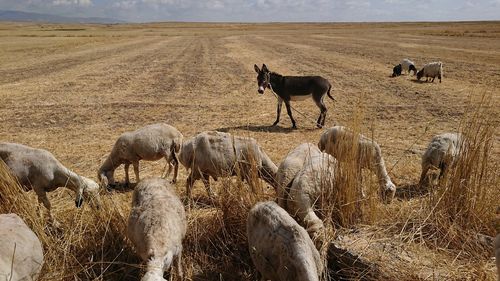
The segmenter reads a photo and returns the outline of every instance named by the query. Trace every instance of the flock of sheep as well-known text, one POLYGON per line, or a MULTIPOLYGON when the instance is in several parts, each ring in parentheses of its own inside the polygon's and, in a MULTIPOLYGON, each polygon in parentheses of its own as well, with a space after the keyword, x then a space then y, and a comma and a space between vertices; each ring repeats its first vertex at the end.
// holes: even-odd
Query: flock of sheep
POLYGON ((393 68, 393 72, 392 77, 400 76, 404 70, 408 75, 412 70, 417 77, 417 81, 424 77, 426 78, 426 83, 430 77, 432 83, 437 76, 440 83, 442 78, 443 72, 443 66, 442 62, 432 62, 427 64, 423 66, 421 70, 417 72, 417 69, 413 61, 407 59, 403 59, 400 63, 393 68))
MULTIPOLYGON (((238 176, 252 186, 257 178, 261 178, 276 189, 276 202, 260 202, 249 211, 247 223, 248 248, 255 267, 265 280, 319 280, 323 267, 318 250, 313 242, 324 227, 322 221, 315 213, 315 205, 325 188, 333 187, 338 162, 358 161, 358 178, 361 178, 361 169, 369 169, 377 176, 383 198, 389 202, 394 197, 396 189, 387 172, 380 147, 375 141, 342 126, 336 126, 325 130, 317 144, 305 143, 291 150, 278 167, 254 138, 234 136, 228 133, 209 131, 203 132, 186 141, 177 129, 163 122, 143 127, 135 131, 122 134, 115 143, 110 154, 98 170, 98 182, 78 175, 63 165, 48 151, 14 143, 0 143, 0 157, 23 187, 34 190, 39 200, 49 211, 49 220, 56 223, 50 214, 51 206, 46 193, 60 187, 67 187, 75 192, 75 206, 80 207, 85 200, 99 208, 99 189, 111 188, 115 185, 114 172, 123 163, 125 171, 125 184, 129 183, 128 165, 132 164, 138 184, 134 189, 127 229, 127 236, 134 246, 137 253, 146 263, 146 272, 141 280, 163 280, 163 273, 176 261, 179 276, 182 276, 181 261, 183 240, 187 226, 184 206, 171 185, 177 178, 179 162, 190 172, 185 185, 189 205, 191 200, 191 190, 195 181, 201 178, 210 197, 216 196, 210 187, 209 177, 215 180, 221 177, 238 176), (163 158, 169 167, 162 178, 139 179, 139 160, 155 161, 163 158), (173 168, 174 174, 171 181, 165 180, 173 168)), ((6 276, 7 280, 20 280, 27 276, 36 276, 42 267, 43 255, 40 243, 34 234, 16 214, 0 215, 0 277, 6 276), (16 253, 15 267, 11 259, 14 249, 16 253)), ((461 135, 449 133, 435 136, 431 141, 422 159, 422 172, 420 183, 425 179, 428 168, 441 168, 441 176, 457 157, 460 152, 463 141, 461 135)), ((364 191, 359 189, 359 196, 364 196, 364 191)))

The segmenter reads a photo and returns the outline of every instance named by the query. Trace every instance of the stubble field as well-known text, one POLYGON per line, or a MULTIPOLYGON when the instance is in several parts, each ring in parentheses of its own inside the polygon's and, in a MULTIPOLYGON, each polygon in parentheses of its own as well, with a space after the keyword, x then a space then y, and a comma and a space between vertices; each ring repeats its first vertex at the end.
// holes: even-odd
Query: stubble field
MULTIPOLYGON (((263 95, 258 94, 253 64, 266 64, 270 70, 286 75, 321 75, 332 83, 335 102, 325 99, 329 110, 325 126, 358 124, 362 132, 380 143, 391 178, 401 190, 391 205, 376 205, 376 214, 356 226, 357 232, 342 236, 356 251, 384 268, 390 280, 495 280, 494 261, 486 254, 481 258, 464 250, 432 243, 414 233, 406 234, 404 224, 414 218, 414 212, 424 209, 426 194, 413 196, 420 173, 421 155, 431 137, 438 133, 462 130, 469 112, 474 112, 482 96, 489 100, 489 122, 493 124, 493 147, 489 157, 494 167, 499 167, 498 131, 500 92, 500 22, 477 23, 337 24, 195 24, 182 23, 127 25, 69 25, 0 23, 0 141, 15 142, 49 150, 65 165, 81 175, 96 179, 97 170, 120 134, 153 123, 164 122, 174 126, 188 138, 204 130, 217 130, 255 138, 277 165, 292 148, 304 142, 317 143, 323 130, 314 127, 319 111, 312 101, 292 102, 299 129, 294 131, 284 109, 278 127, 269 127, 275 121, 276 99, 269 90, 263 95), (392 68, 403 58, 411 58, 419 69, 424 63, 439 60, 444 64, 443 82, 421 83, 408 75, 391 79, 392 68), (355 244, 360 241, 376 241, 374 250, 369 242, 355 244)), ((190 213, 189 241, 203 240, 197 245, 185 245, 187 259, 184 263, 186 277, 195 280, 253 280, 255 273, 242 244, 211 245, 239 239, 225 237, 232 234, 230 223, 215 229, 217 234, 209 235, 205 225, 225 222, 226 216, 208 204, 202 184, 197 183, 194 193, 199 202, 190 213)), ((107 241, 95 246, 95 256, 68 256, 64 271, 45 265, 41 280, 135 280, 140 271, 133 250, 122 234, 112 249, 106 249, 107 241)), ((75 209, 70 193, 62 189, 50 194, 55 218, 67 223, 86 218, 93 211, 86 206, 83 210, 75 209)), ((120 221, 126 221, 131 192, 102 194, 113 202, 120 221)), ((141 163, 141 176, 161 175, 164 161, 141 163)), ((184 198, 186 171, 181 167, 176 191, 184 198)), ((493 208, 483 231, 488 235, 495 235, 493 208)), ((490 200, 500 199, 499 187, 491 185, 490 200)), ((123 171, 120 167, 115 176, 123 181, 123 171)), ((220 182, 213 185, 220 191, 226 185, 220 182)), ((117 223, 114 229, 118 234, 124 225, 117 223)), ((66 223, 65 233, 73 231, 66 223)))

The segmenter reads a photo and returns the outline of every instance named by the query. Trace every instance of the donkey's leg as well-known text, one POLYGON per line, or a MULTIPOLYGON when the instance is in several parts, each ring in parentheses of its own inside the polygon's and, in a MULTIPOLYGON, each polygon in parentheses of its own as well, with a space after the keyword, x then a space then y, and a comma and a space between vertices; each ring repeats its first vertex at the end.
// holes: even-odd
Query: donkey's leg
POLYGON ((296 128, 296 123, 294 119, 293 118, 291 109, 290 105, 290 101, 284 101, 285 103, 285 107, 286 105, 287 112, 291 120, 292 124, 292 128, 296 129, 297 127, 296 128))
POLYGON ((316 125, 318 128, 322 128, 325 123, 327 109, 325 104, 324 103, 323 96, 322 96, 317 99, 315 98, 314 100, 316 104, 320 110, 320 114, 317 121, 316 125))
POLYGON ((280 115, 282 107, 283 100, 282 99, 278 97, 277 108, 277 116, 276 120, 273 124, 272 126, 276 126, 279 122, 280 118, 280 115))

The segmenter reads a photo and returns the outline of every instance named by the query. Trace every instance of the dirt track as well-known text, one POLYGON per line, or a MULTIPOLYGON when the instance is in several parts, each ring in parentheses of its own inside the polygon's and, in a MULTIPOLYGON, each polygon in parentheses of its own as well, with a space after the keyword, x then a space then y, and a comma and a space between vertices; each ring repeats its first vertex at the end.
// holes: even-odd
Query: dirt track
MULTIPOLYGON (((277 164, 290 149, 303 142, 317 143, 322 130, 315 129, 313 122, 320 113, 311 100, 291 104, 298 110, 308 115, 307 119, 294 111, 299 130, 292 130, 289 118, 283 110, 279 127, 268 127, 275 120, 276 100, 269 90, 262 96, 258 94, 253 65, 265 63, 271 70, 286 75, 320 75, 330 80, 336 102, 327 99, 328 114, 325 125, 350 124, 354 111, 364 111, 363 130, 380 143, 393 180, 400 185, 416 183, 420 172, 420 151, 424 149, 431 136, 440 132, 457 130, 471 95, 475 99, 486 93, 493 95, 493 105, 498 107, 500 95, 500 23, 468 23, 464 24, 368 24, 252 25, 165 24, 101 26, 95 25, 77 26, 76 31, 64 31, 65 26, 0 24, 0 37, 0 141, 18 142, 52 151, 61 161, 83 175, 95 178, 97 169, 119 134, 154 122, 165 122, 177 127, 187 138, 203 130, 220 130, 256 138, 277 164), (443 83, 420 83, 407 75, 390 79, 393 66, 406 57, 413 59, 419 68, 426 62, 441 60, 444 64, 443 83)), ((164 163, 144 163, 140 166, 143 175, 159 175, 164 163)), ((186 172, 181 167, 178 188, 183 189, 186 172)), ((121 179, 124 173, 119 168, 117 178, 121 179)))

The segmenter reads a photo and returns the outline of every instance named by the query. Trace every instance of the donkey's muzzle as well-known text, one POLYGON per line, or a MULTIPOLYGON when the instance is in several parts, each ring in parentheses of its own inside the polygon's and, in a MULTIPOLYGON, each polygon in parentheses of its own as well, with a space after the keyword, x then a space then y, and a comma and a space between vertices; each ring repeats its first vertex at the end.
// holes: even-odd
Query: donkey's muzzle
POLYGON ((263 94, 265 89, 263 86, 259 86, 258 91, 258 93, 263 94))

